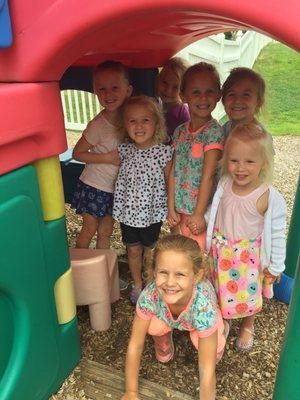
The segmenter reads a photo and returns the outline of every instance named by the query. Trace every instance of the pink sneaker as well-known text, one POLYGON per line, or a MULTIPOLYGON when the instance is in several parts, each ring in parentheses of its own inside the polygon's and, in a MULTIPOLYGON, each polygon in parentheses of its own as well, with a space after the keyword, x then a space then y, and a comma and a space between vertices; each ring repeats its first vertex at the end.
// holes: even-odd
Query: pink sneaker
POLYGON ((172 331, 171 331, 166 334, 161 336, 152 336, 154 341, 156 359, 162 363, 166 363, 173 359, 174 353, 174 345, 172 337, 172 331))

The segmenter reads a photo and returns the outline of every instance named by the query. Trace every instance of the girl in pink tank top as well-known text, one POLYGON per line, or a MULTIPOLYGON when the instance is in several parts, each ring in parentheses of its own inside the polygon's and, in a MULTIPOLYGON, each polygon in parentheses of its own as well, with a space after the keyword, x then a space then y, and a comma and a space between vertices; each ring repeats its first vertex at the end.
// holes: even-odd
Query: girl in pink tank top
POLYGON ((215 204, 216 212, 210 250, 214 260, 212 274, 212 278, 217 292, 221 310, 224 319, 243 318, 236 343, 236 347, 240 350, 247 350, 252 347, 254 334, 254 323, 255 315, 262 310, 262 295, 268 298, 273 296, 272 285, 279 278, 268 270, 268 265, 261 265, 262 239, 266 221, 265 215, 268 209, 269 201, 270 187, 267 183, 272 173, 273 161, 273 145, 268 135, 261 127, 254 123, 237 125, 231 133, 226 143, 223 157, 221 162, 223 179, 219 182, 222 188, 221 194, 219 189, 214 197, 219 196, 219 202, 213 200, 212 211, 215 204))

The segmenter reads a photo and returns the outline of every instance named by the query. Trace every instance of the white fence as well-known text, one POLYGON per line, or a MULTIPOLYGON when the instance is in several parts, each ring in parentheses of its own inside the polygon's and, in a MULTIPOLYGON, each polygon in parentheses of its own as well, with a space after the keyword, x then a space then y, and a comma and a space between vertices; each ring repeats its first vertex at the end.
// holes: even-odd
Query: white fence
MULTIPOLYGON (((244 34, 239 31, 235 40, 227 40, 223 33, 205 38, 192 44, 181 51, 177 55, 187 60, 191 65, 201 61, 205 61, 214 64, 219 71, 222 83, 226 79, 231 69, 238 66, 252 67, 262 48, 267 44, 272 41, 272 39, 256 32, 248 31, 244 34)), ((71 130, 83 130, 86 126, 88 121, 94 117, 100 110, 100 107, 96 96, 90 93, 73 90, 66 90, 61 93, 63 107, 65 119, 65 128, 71 130)), ((214 117, 219 120, 225 115, 224 110, 220 101, 213 113, 214 117)))

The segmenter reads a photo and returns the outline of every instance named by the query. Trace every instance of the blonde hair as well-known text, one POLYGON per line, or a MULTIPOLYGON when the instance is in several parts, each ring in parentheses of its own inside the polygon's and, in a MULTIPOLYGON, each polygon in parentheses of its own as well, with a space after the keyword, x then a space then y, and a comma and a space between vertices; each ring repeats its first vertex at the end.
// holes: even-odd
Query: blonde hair
POLYGON ((210 263, 208 258, 205 254, 200 248, 198 242, 192 239, 185 236, 178 234, 173 235, 168 235, 160 239, 157 243, 155 247, 152 251, 150 256, 146 261, 147 282, 153 281, 154 277, 154 272, 156 264, 156 260, 159 253, 166 251, 172 251, 184 254, 191 262, 193 266, 193 270, 196 275, 201 271, 205 272, 204 273, 203 278, 207 275, 210 263))
POLYGON ((103 72, 107 71, 111 71, 120 73, 128 83, 129 85, 130 83, 129 71, 127 67, 120 62, 118 61, 111 60, 107 60, 97 65, 93 70, 93 85, 94 93, 96 93, 95 86, 95 80, 97 76, 103 72))
POLYGON ((234 85, 243 79, 247 79, 251 80, 256 87, 259 104, 256 111, 257 113, 261 108, 265 101, 265 82, 261 75, 249 68, 243 67, 238 67, 231 70, 229 75, 225 81, 222 87, 222 101, 224 104, 224 99, 232 87, 234 85))
POLYGON ((223 155, 220 161, 221 170, 221 174, 224 175, 228 174, 227 164, 228 162, 228 152, 232 140, 236 139, 244 143, 247 143, 255 141, 259 142, 261 148, 262 156, 264 161, 264 165, 261 170, 259 176, 261 182, 270 183, 272 182, 274 165, 274 154, 273 141, 271 135, 263 129, 263 127, 255 122, 244 124, 240 124, 236 125, 230 133, 225 143, 223 155))
POLYGON ((219 73, 218 72, 214 65, 204 62, 200 62, 198 63, 193 65, 186 70, 182 78, 181 85, 181 93, 184 93, 189 77, 195 73, 210 72, 213 77, 217 86, 218 90, 220 90, 221 86, 219 73))
POLYGON ((179 79, 180 83, 183 76, 189 65, 188 64, 185 60, 179 57, 174 57, 170 59, 163 65, 163 66, 158 76, 158 80, 163 74, 165 74, 167 70, 169 70, 179 79))
POLYGON ((164 118, 163 113, 158 103, 152 98, 145 95, 140 95, 138 96, 134 96, 126 99, 123 105, 121 110, 122 116, 122 125, 124 133, 127 135, 126 137, 127 141, 132 141, 128 136, 124 123, 124 119, 126 111, 130 106, 136 105, 140 105, 148 108, 153 115, 156 121, 155 127, 155 131, 153 137, 153 139, 156 144, 160 144, 165 142, 167 137, 166 132, 165 122, 164 118))

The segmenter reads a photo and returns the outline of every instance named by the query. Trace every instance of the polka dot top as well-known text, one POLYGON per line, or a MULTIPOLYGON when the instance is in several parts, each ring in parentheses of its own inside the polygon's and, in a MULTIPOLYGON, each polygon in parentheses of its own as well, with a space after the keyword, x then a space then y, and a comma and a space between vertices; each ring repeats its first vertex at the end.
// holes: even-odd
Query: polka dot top
POLYGON ((171 160, 173 151, 171 146, 162 144, 156 145, 146 149, 138 149, 134 143, 122 143, 118 148, 121 164, 115 188, 114 196, 113 215, 114 219, 127 225, 134 227, 147 227, 155 223, 165 220, 167 216, 167 193, 164 172, 167 163, 171 160))

